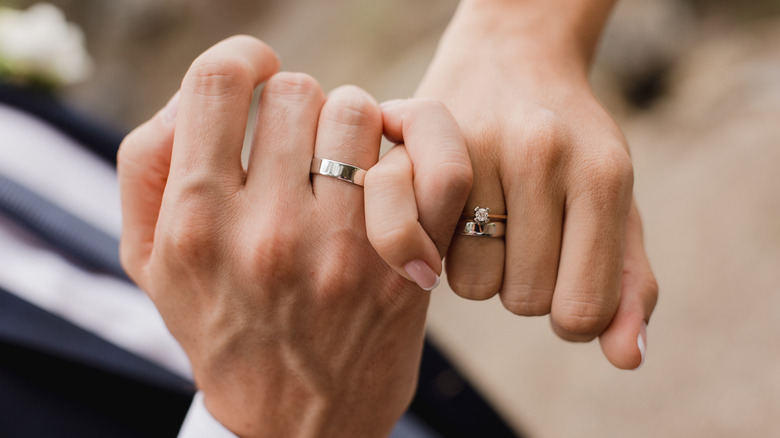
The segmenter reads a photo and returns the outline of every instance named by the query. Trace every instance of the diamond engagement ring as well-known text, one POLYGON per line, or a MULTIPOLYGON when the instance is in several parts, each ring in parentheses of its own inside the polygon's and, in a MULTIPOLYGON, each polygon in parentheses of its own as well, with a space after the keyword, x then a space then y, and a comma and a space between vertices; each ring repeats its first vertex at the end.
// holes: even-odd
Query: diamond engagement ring
POLYGON ((465 218, 473 218, 472 220, 477 223, 486 224, 492 221, 502 222, 506 221, 507 217, 506 215, 490 214, 490 208, 474 207, 474 214, 465 214, 460 217, 465 218))
POLYGON ((474 210, 473 214, 463 215, 459 226, 461 235, 472 236, 495 237, 504 237, 506 229, 506 215, 490 214, 490 209, 477 206, 474 210))
POLYGON ((355 166, 340 162, 323 158, 314 157, 312 160, 310 172, 314 174, 319 174, 331 177, 363 187, 366 173, 366 170, 360 168, 355 166))

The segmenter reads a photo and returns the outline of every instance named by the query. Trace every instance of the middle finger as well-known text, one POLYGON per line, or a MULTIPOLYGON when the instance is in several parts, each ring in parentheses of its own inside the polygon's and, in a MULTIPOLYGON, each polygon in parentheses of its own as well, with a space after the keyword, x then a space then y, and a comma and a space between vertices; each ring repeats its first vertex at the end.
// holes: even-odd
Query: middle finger
MULTIPOLYGON (((263 89, 257 116, 255 136, 252 145, 247 172, 246 186, 261 197, 270 196, 278 202, 280 193, 290 194, 291 187, 299 195, 310 194, 309 173, 310 161, 316 137, 316 129, 320 111, 325 101, 325 96, 318 82, 312 77, 302 73, 282 72, 271 78, 263 89)), ((298 196, 288 198, 297 200, 298 196)))

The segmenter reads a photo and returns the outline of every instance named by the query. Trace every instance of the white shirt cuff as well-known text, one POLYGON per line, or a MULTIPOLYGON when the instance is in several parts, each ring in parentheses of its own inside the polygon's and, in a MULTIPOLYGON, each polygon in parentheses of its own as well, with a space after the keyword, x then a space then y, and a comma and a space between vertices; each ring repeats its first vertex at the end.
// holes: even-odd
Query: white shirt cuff
POLYGON ((205 406, 202 393, 198 391, 195 396, 182 426, 179 433, 178 438, 239 438, 216 420, 210 413, 205 406))

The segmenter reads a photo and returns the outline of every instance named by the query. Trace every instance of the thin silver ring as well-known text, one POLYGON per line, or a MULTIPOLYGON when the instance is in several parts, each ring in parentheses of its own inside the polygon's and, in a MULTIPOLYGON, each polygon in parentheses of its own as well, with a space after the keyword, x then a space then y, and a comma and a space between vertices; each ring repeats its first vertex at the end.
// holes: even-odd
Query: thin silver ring
POLYGON ((352 165, 328 159, 315 157, 312 160, 310 172, 314 174, 319 174, 331 177, 363 187, 366 173, 366 170, 360 168, 352 165))
POLYGON ((466 236, 489 237, 504 237, 506 230, 506 224, 503 222, 495 222, 481 223, 473 221, 462 222, 462 228, 460 228, 460 234, 466 236))

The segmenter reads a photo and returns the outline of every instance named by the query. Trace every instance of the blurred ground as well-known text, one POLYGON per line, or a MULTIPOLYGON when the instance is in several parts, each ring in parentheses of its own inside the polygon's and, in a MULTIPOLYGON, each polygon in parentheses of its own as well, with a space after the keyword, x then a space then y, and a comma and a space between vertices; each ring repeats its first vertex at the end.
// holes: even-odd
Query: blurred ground
MULTIPOLYGON (((545 318, 520 319, 503 310, 497 300, 469 302, 456 297, 443 287, 436 291, 430 313, 430 332, 515 424, 535 437, 780 437, 780 190, 780 19, 778 2, 625 0, 617 10, 605 39, 593 76, 594 87, 622 125, 631 144, 636 166, 636 196, 645 221, 647 245, 661 288, 661 299, 650 325, 647 364, 638 372, 612 370, 596 344, 569 344, 555 338, 545 318)), ((346 82, 364 87, 380 100, 412 95, 456 2, 441 0, 333 0, 326 2, 314 0, 139 0, 115 2, 100 0, 57 0, 71 20, 83 25, 98 66, 93 81, 66 91, 67 98, 76 105, 119 126, 131 127, 153 114, 172 94, 191 59, 212 43, 233 33, 249 33, 265 39, 280 52, 285 69, 305 71, 317 77, 327 90, 346 82)))

